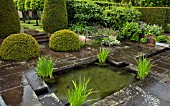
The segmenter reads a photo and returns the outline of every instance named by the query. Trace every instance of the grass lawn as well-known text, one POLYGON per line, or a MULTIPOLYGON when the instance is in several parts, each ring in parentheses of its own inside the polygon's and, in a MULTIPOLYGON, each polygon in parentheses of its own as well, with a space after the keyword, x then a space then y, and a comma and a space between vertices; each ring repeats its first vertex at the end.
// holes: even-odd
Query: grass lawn
POLYGON ((21 27, 21 29, 27 28, 32 29, 39 31, 43 31, 41 22, 39 20, 39 26, 33 26, 36 25, 36 20, 30 20, 30 24, 29 25, 27 19, 25 24, 23 21, 20 21, 21 27))

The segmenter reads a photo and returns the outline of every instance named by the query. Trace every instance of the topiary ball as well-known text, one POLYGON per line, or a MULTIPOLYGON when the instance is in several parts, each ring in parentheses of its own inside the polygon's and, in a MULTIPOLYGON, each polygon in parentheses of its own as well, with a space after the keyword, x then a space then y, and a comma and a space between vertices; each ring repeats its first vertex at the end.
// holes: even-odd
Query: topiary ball
POLYGON ((26 60, 31 58, 36 57, 40 55, 40 47, 36 40, 30 35, 26 34, 13 34, 9 36, 5 39, 4 40, 1 45, 0 51, 0 55, 2 59, 7 60, 26 60))
POLYGON ((58 31, 57 31, 53 34, 51 36, 49 42, 49 47, 54 50, 59 51, 72 51, 79 50, 81 45, 81 44, 80 40, 78 36, 75 32, 68 30, 64 30, 66 29, 58 31))

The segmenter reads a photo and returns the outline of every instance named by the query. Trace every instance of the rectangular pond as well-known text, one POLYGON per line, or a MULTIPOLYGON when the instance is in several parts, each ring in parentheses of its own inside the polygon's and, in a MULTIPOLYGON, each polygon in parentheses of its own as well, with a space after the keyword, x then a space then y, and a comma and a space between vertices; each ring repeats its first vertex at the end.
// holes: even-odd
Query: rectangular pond
MULTIPOLYGON (((90 83, 89 81, 88 87, 89 89, 93 88, 94 91, 99 91, 96 93, 91 95, 86 99, 97 99, 97 101, 100 100, 110 95, 131 84, 136 81, 134 78, 134 74, 129 72, 127 72, 127 70, 123 68, 119 68, 112 66, 109 63, 108 66, 100 66, 93 64, 89 64, 91 65, 85 65, 81 67, 77 68, 74 68, 66 70, 66 72, 62 74, 58 74, 54 75, 55 78, 51 80, 47 81, 47 83, 49 87, 56 95, 60 100, 61 102, 66 103, 67 103, 67 93, 68 89, 73 88, 72 80, 78 80, 80 77, 85 78, 90 78, 90 83)), ((88 106, 96 101, 93 101, 86 104, 88 106)))

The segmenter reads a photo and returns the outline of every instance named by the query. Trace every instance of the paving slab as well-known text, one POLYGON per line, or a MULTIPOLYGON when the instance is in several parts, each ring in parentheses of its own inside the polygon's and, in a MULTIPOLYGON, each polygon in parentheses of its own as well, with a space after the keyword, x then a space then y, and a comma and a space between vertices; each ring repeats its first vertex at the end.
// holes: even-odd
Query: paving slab
POLYGON ((15 87, 24 85, 28 84, 27 79, 26 81, 25 77, 23 73, 14 73, 16 74, 11 74, 3 76, 0 77, 0 92, 1 92, 8 89, 15 87))
POLYGON ((6 105, 13 106, 19 106, 17 105, 22 106, 42 106, 42 105, 39 100, 38 98, 32 89, 29 85, 25 85, 27 86, 23 86, 8 90, 4 92, 3 91, 1 95, 6 105))

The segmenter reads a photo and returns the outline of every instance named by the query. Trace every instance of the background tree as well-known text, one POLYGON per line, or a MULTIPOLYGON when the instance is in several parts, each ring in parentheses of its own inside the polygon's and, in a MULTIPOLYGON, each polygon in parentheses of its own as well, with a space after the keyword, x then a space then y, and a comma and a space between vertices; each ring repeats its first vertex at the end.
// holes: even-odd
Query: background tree
POLYGON ((66 0, 46 0, 45 3, 45 5, 42 16, 42 26, 44 31, 48 33, 54 33, 54 32, 62 29, 66 29, 68 25, 67 11, 66 8, 66 0))
POLYGON ((30 24, 29 13, 30 10, 31 12, 31 0, 25 0, 25 6, 24 4, 25 8, 27 14, 28 24, 30 24))
POLYGON ((17 5, 18 1, 19 0, 14 0, 14 4, 16 8, 17 11, 18 9, 17 5))
POLYGON ((22 12, 23 20, 24 24, 25 22, 26 16, 25 12, 25 8, 24 3, 25 5, 25 0, 18 0, 17 4, 18 10, 22 12))
POLYGON ((35 14, 36 22, 36 26, 38 26, 38 11, 42 11, 44 7, 44 0, 31 0, 31 11, 32 9, 34 16, 35 14))
POLYGON ((20 23, 18 13, 16 10, 13 0, 0 0, 0 38, 4 38, 10 35, 11 34, 19 33, 20 31, 20 23))

